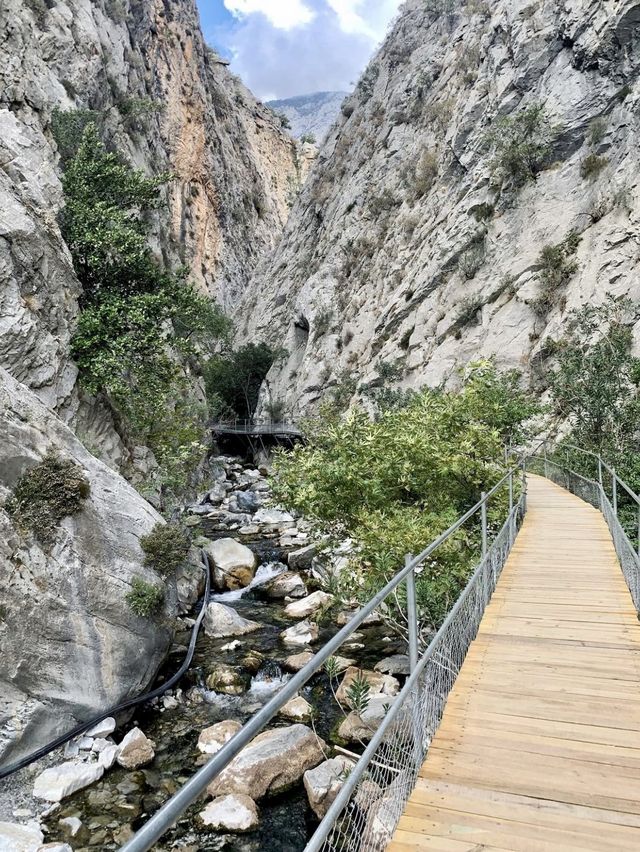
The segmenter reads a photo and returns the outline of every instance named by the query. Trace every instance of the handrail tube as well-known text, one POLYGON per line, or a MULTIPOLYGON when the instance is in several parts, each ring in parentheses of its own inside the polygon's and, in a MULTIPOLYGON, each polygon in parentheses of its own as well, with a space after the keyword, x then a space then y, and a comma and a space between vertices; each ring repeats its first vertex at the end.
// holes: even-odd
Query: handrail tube
MULTIPOLYGON (((589 455, 598 460, 601 467, 607 470, 611 476, 615 478, 617 481, 627 493, 636 503, 640 504, 640 497, 627 485, 625 481, 620 478, 614 468, 605 461, 600 455, 588 450, 585 450, 572 444, 565 444, 565 446, 585 455, 589 455)), ((596 480, 590 480, 594 482, 596 480)))
MULTIPOLYGON (((405 578, 454 533, 464 525, 503 485, 512 473, 520 468, 519 464, 509 470, 489 492, 414 558, 379 591, 367 604, 363 605, 349 622, 254 716, 243 727, 228 743, 189 779, 184 786, 167 801, 139 830, 134 837, 121 848, 122 852, 146 852, 166 831, 200 794, 204 792, 207 786, 278 712, 318 670, 324 663, 405 578)), ((443 625, 449 622, 449 616, 443 625)))

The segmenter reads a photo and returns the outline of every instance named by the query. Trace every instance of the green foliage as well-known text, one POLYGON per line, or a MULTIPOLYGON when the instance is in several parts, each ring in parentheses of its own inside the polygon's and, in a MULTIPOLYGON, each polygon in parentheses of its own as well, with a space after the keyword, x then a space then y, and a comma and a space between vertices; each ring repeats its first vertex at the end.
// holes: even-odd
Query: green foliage
POLYGON ((458 316, 456 320, 456 325, 458 328, 477 323, 479 313, 482 308, 484 303, 482 297, 477 294, 468 296, 461 301, 458 316))
POLYGON ((41 462, 26 472, 17 483, 12 496, 7 502, 6 509, 20 526, 32 531, 40 542, 47 546, 53 544, 57 527, 62 519, 75 514, 81 510, 83 502, 90 495, 90 486, 81 468, 73 462, 50 451, 41 462))
MULTIPOLYGON (((305 426, 306 444, 276 458, 274 488, 277 499, 314 520, 335 536, 352 536, 361 550, 340 580, 345 593, 366 599, 400 568, 404 554, 419 551, 479 499, 480 492, 498 479, 502 469, 504 443, 521 439, 523 421, 536 413, 537 407, 519 387, 517 374, 498 374, 491 362, 481 362, 471 369, 459 391, 427 390, 413 396, 404 407, 384 410, 374 422, 358 407, 341 418, 326 411, 320 421, 305 426)), ((435 624, 462 588, 473 553, 466 532, 452 539, 419 579, 422 612, 435 624)))
POLYGON ((325 335, 330 330, 334 317, 333 311, 329 308, 322 308, 316 315, 314 323, 314 340, 317 340, 325 335))
POLYGON ((472 280, 484 263, 486 254, 484 243, 475 243, 461 254, 458 260, 458 268, 466 280, 472 280))
POLYGON ((275 115, 279 121, 280 125, 283 129, 291 129, 291 123, 286 113, 282 112, 276 112, 275 115))
POLYGON ((605 156, 600 156, 592 152, 589 154, 582 160, 580 168, 580 173, 583 179, 595 179, 606 165, 607 165, 608 161, 605 156))
POLYGON ((315 135, 311 133, 308 133, 301 135, 300 140, 303 143, 316 145, 317 141, 315 135))
POLYGON ((356 714, 361 715, 365 712, 369 705, 370 699, 371 688, 366 676, 360 669, 345 691, 345 697, 348 704, 356 714))
POLYGON ((606 135, 607 125, 607 120, 603 117, 598 117, 591 122, 589 129, 589 141, 591 145, 596 146, 600 144, 606 135))
POLYGON ((139 577, 134 577, 132 581, 132 587, 130 592, 126 595, 126 599, 132 611, 138 616, 147 618, 159 611, 163 604, 165 597, 164 589, 160 586, 156 586, 148 583, 139 577))
POLYGON ((272 365, 286 354, 284 350, 276 350, 264 343, 255 344, 250 343, 234 351, 228 351, 220 355, 215 355, 205 364, 204 372, 207 395, 212 413, 220 415, 233 414, 240 418, 249 419, 253 416, 258 400, 260 387, 272 365))
POLYGON ((632 331, 633 313, 629 302, 609 296, 602 305, 588 305, 572 314, 568 333, 560 342, 557 355, 557 368, 551 377, 551 392, 554 407, 558 416, 571 424, 573 442, 586 449, 601 453, 612 463, 622 464, 626 468, 639 466, 635 460, 632 466, 629 459, 638 457, 637 425, 640 419, 640 359, 632 354, 633 335, 632 331))
POLYGON ((173 524, 167 524, 157 523, 150 533, 140 539, 140 543, 145 556, 144 565, 151 568, 161 575, 166 577, 175 573, 185 562, 190 545, 188 538, 181 528, 173 524))
POLYGON ((493 151, 493 157, 490 163, 491 173, 501 186, 506 181, 511 183, 516 190, 533 180, 544 167, 551 151, 552 129, 543 104, 533 104, 514 115, 501 118, 496 121, 485 138, 493 151))
POLYGON ((538 274, 540 285, 538 296, 533 304, 534 309, 543 316, 550 309, 560 289, 565 286, 578 269, 578 263, 575 256, 581 237, 577 232, 571 231, 564 240, 557 244, 544 246, 539 257, 540 270, 538 274))
POLYGON ((83 109, 64 111, 56 107, 53 111, 51 121, 51 130, 58 149, 63 167, 77 154, 86 128, 90 123, 98 127, 102 119, 102 114, 96 111, 83 109))

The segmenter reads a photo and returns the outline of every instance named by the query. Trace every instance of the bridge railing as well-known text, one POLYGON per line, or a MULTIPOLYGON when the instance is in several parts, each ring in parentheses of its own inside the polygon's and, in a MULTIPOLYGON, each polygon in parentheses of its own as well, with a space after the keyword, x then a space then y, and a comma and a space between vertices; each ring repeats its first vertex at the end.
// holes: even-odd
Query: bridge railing
POLYGON ((640 613, 640 498, 617 473, 614 467, 610 465, 599 455, 570 444, 564 444, 557 449, 546 443, 542 448, 531 455, 528 462, 529 468, 537 470, 553 481, 590 503, 602 512, 610 530, 618 558, 636 610, 640 613), (579 473, 574 467, 577 458, 584 461, 579 473))
MULTIPOLYGON (((371 739, 346 778, 341 789, 306 848, 306 852, 321 850, 347 852, 383 850, 390 840, 415 783, 433 735, 441 719, 447 697, 455 681, 512 546, 526 509, 526 483, 523 464, 512 467, 489 492, 417 556, 407 556, 405 565, 386 586, 356 613, 352 619, 215 755, 122 847, 123 852, 142 852, 153 847, 156 842, 236 756, 274 718, 283 706, 318 672, 374 611, 382 607, 389 596, 406 601, 410 674, 398 696, 391 698, 382 721, 371 722, 371 739), (426 649, 421 649, 415 579, 444 543, 473 518, 481 533, 481 557, 465 589, 426 649), (489 502, 499 494, 508 496, 508 508, 501 528, 493 535, 487 520, 489 502)), ((367 726, 367 709, 361 712, 363 724, 367 726)))
POLYGON ((213 432, 223 432, 227 434, 270 434, 293 435, 297 436, 301 434, 299 427, 294 423, 263 418, 257 418, 253 419, 223 419, 214 421, 209 425, 213 432))

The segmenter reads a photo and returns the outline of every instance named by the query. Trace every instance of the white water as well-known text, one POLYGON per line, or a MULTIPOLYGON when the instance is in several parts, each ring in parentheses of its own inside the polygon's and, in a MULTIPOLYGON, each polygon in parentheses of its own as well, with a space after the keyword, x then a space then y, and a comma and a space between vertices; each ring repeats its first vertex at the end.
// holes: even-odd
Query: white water
POLYGON ((250 590, 263 585, 287 570, 285 564, 278 562, 272 562, 261 565, 258 569, 252 582, 245 588, 228 592, 210 595, 210 600, 227 603, 239 600, 250 590))

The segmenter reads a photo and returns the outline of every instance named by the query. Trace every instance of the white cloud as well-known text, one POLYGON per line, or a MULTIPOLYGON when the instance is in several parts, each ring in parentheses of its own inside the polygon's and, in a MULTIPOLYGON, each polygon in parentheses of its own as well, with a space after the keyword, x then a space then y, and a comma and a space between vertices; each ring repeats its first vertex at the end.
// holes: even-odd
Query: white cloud
POLYGON ((377 42, 384 36, 389 22, 399 7, 401 0, 327 0, 328 5, 337 15, 340 28, 346 33, 363 35, 377 42))
POLYGON ((315 16, 313 11, 301 0, 224 0, 224 4, 228 11, 237 16, 244 16, 256 13, 262 13, 275 28, 288 30, 309 24, 315 16))

